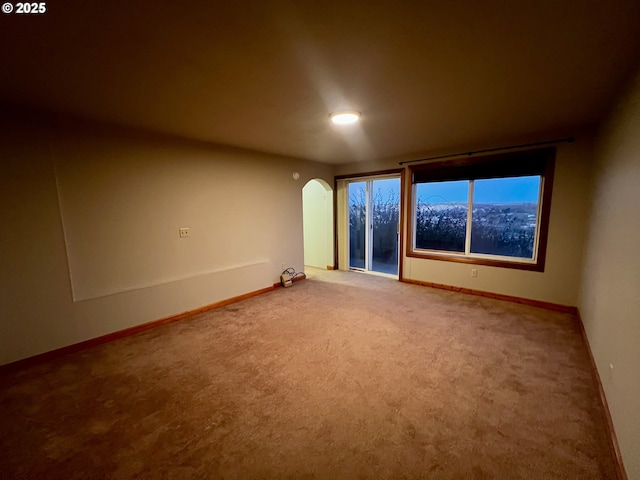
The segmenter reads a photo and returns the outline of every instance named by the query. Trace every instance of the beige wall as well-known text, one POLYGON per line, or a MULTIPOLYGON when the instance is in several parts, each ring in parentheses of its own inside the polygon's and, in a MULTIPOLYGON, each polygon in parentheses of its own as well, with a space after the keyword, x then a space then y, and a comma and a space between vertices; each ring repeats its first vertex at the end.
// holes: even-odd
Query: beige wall
MULTIPOLYGON (((404 278, 473 289, 571 306, 577 305, 579 279, 586 224, 588 193, 592 160, 592 133, 582 131, 574 143, 560 143, 557 147, 556 165, 545 272, 536 272, 424 259, 408 257, 402 252, 404 278), (478 277, 472 278, 470 274, 472 267, 478 270, 478 277)), ((398 167, 398 160, 344 165, 337 168, 336 175, 344 175, 385 170, 398 167)), ((526 142, 532 139, 506 139, 502 144, 517 144, 526 142)), ((410 218, 407 201, 406 208, 404 234, 406 234, 406 222, 410 218)), ((441 153, 474 150, 470 147, 441 153)), ((407 186, 405 194, 408 194, 410 175, 406 175, 407 186)), ((425 158, 431 155, 427 153, 416 158, 425 158)), ((343 257, 344 251, 343 247, 338 253, 343 257)))
POLYGON ((624 97, 601 134, 597 152, 588 233, 579 302, 579 308, 606 395, 629 479, 640 479, 640 254, 637 249, 640 244, 640 75, 628 94, 624 97))
POLYGON ((336 219, 337 217, 336 225, 338 269, 346 271, 349 270, 349 249, 348 242, 349 216, 347 204, 349 199, 348 194, 348 182, 339 179, 336 186, 336 219))
POLYGON ((96 125, 62 122, 49 118, 40 123, 27 117, 19 121, 6 116, 1 119, 0 146, 3 154, 0 179, 2 196, 0 250, 2 265, 0 276, 2 318, 0 322, 0 363, 5 363, 270 286, 278 280, 282 263, 303 270, 302 187, 310 178, 322 178, 332 183, 332 168, 321 164, 171 139, 96 125), (191 237, 180 239, 178 234, 179 227, 190 227, 191 237), (301 174, 297 181, 291 177, 295 170, 301 174))

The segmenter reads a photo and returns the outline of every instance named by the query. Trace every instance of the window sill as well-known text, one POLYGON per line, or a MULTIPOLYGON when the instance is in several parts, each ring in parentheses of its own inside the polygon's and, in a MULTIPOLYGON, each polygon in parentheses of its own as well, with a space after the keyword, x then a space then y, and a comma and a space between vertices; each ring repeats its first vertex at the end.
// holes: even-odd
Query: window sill
POLYGON ((480 265, 529 271, 544 272, 544 262, 540 261, 536 262, 528 262, 503 260, 466 256, 462 255, 420 252, 410 250, 406 252, 406 257, 434 260, 480 265))

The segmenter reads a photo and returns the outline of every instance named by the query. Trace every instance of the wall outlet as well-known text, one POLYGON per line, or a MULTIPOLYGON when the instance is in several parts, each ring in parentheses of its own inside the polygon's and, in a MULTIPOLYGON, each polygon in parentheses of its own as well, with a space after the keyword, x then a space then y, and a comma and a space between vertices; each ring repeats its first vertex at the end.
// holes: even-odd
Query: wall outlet
POLYGON ((190 229, 187 227, 182 227, 180 228, 179 229, 179 237, 182 238, 190 237, 190 229))
POLYGON ((474 278, 478 276, 478 273, 477 269, 471 269, 471 277, 475 277, 474 278))

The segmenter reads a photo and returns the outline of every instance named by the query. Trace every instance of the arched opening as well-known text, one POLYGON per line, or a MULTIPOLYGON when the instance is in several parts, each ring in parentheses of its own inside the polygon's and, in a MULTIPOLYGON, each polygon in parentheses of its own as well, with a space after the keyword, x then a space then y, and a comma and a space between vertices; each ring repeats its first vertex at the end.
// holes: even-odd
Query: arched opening
POLYGON ((302 188, 303 200, 303 224, 304 246, 304 265, 312 267, 333 269, 334 265, 333 202, 333 190, 327 182, 321 179, 312 179, 302 188))

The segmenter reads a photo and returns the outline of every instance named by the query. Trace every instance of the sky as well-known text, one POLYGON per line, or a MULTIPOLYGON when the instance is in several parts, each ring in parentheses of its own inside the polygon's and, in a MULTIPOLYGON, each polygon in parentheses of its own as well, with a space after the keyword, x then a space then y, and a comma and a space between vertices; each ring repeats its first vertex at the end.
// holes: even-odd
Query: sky
MULTIPOLYGON (((479 180, 475 180, 474 191, 474 203, 493 204, 518 203, 536 203, 538 199, 540 180, 538 176, 525 177, 479 180)), ((467 202, 469 181, 454 181, 452 182, 438 182, 418 185, 417 190, 419 198, 426 203, 467 202)))
MULTIPOLYGON (((388 201, 390 194, 399 201, 400 183, 400 178, 392 178, 388 179, 374 180, 372 186, 374 195, 380 193, 383 201, 388 201)), ((362 181, 363 182, 351 182, 349 185, 349 193, 351 197, 359 188, 364 189, 366 182, 362 181)))
MULTIPOLYGON (((474 202, 485 204, 525 203, 536 203, 538 199, 540 180, 538 176, 480 180, 475 180, 474 191, 474 202)), ((467 202, 469 185, 469 181, 452 181, 448 182, 435 182, 427 184, 419 184, 417 188, 418 196, 422 201, 429 204, 463 202, 467 202)), ((381 193, 383 200, 387 200, 392 191, 395 197, 399 197, 400 179, 393 179, 373 180, 373 193, 381 193)), ((365 188, 366 182, 351 182, 350 187, 350 194, 360 188, 365 188)))

